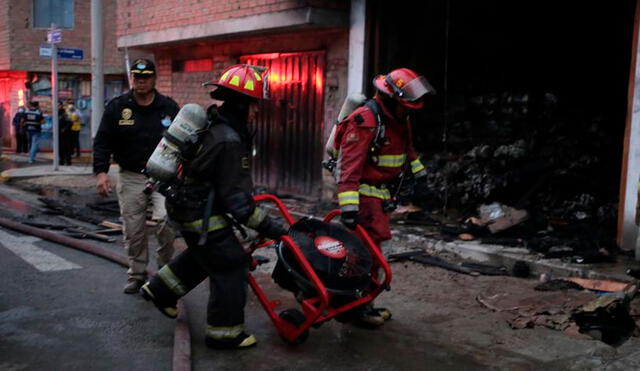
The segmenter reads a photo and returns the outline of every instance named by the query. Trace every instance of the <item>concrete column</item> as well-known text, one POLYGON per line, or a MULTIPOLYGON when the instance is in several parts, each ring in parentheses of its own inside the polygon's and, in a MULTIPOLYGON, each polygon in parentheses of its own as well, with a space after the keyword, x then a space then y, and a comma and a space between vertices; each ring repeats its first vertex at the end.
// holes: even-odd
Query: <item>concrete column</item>
POLYGON ((363 93, 364 84, 365 44, 366 0, 351 0, 350 24, 349 41, 348 72, 348 89, 347 94, 358 93, 363 93))
POLYGON ((102 0, 91 0, 91 61, 92 81, 91 128, 92 139, 96 135, 104 109, 104 85, 103 42, 102 2, 102 0))
POLYGON ((640 172, 640 54, 638 28, 638 17, 640 9, 636 9, 633 43, 631 73, 630 71, 627 119, 625 135, 624 152, 622 181, 620 194, 619 227, 622 231, 620 246, 626 250, 635 250, 636 260, 640 260, 640 240, 638 236, 638 228, 635 224, 635 213, 640 172))

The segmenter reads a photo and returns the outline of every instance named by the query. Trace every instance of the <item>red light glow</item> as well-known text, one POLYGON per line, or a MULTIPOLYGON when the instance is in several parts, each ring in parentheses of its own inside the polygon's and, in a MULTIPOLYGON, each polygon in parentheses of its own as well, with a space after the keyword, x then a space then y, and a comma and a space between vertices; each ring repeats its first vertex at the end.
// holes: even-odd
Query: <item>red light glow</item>
POLYGON ((316 69, 315 73, 314 82, 315 87, 317 92, 322 92, 324 88, 324 77, 321 70, 320 69, 316 69))
POLYGON ((213 71, 213 59, 195 59, 193 60, 184 60, 183 71, 186 72, 192 72, 213 71))

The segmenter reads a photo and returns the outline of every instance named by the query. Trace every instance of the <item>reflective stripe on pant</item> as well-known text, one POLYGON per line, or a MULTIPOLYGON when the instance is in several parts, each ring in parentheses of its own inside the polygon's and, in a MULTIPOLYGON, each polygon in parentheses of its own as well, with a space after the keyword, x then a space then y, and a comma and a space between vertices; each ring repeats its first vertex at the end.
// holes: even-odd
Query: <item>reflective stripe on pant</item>
POLYGON ((178 255, 170 262, 159 270, 157 275, 153 276, 150 280, 150 288, 155 298, 164 303, 172 303, 189 292, 207 278, 208 274, 204 267, 200 265, 197 255, 193 249, 187 249, 178 255))
POLYGON ((226 326, 217 326, 207 325, 205 336, 215 339, 231 339, 235 338, 241 334, 244 330, 244 325, 226 326))
POLYGON ((383 200, 376 197, 369 197, 362 195, 360 196, 359 215, 362 225, 369 234, 375 244, 379 247, 382 242, 391 239, 391 236, 389 220, 389 215, 383 211, 383 200))
POLYGON ((173 242, 175 238, 175 233, 168 223, 164 203, 164 197, 155 191, 150 195, 143 193, 147 179, 144 175, 123 170, 119 173, 119 178, 116 189, 122 217, 124 243, 129 262, 128 275, 133 278, 143 279, 146 275, 145 271, 149 260, 147 234, 145 223, 147 209, 151 201, 153 205, 152 212, 152 219, 157 220, 159 224, 153 228, 159 244, 158 253, 158 265, 163 265, 170 261, 174 251, 173 242))

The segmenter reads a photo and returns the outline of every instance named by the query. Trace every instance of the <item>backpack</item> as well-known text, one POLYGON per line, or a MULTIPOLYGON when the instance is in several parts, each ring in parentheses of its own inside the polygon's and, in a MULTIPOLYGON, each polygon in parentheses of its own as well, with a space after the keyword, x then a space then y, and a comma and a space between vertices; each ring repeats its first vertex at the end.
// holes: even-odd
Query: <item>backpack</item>
POLYGON ((368 99, 360 93, 348 95, 343 104, 335 124, 332 128, 326 144, 325 149, 330 158, 322 162, 323 167, 335 175, 334 169, 336 169, 339 152, 339 147, 340 143, 336 142, 336 138, 341 138, 346 126, 342 124, 347 117, 359 107, 364 106, 370 109, 376 119, 376 132, 370 146, 369 156, 373 156, 377 154, 378 150, 384 141, 385 133, 385 127, 382 121, 381 114, 381 110, 377 102, 373 99, 368 99))

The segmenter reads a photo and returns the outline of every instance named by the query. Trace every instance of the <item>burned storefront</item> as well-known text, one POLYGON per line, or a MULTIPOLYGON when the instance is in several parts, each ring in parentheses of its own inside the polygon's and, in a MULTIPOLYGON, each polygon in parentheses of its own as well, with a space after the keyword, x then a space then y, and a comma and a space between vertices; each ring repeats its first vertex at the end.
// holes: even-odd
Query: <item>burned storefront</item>
POLYGON ((478 220, 520 211, 510 222, 518 225, 492 237, 525 237, 528 247, 550 256, 573 256, 584 261, 605 258, 616 246, 629 76, 632 54, 635 2, 630 0, 611 3, 506 2, 490 1, 464 3, 447 0, 439 0, 413 5, 374 1, 368 5, 368 34, 370 54, 367 77, 401 66, 412 68, 426 75, 438 90, 438 95, 429 98, 425 109, 414 118, 416 146, 428 164, 430 196, 415 202, 435 215, 445 215, 442 221, 456 223, 443 228, 443 233, 455 236, 463 232, 484 236, 493 235, 478 220))

